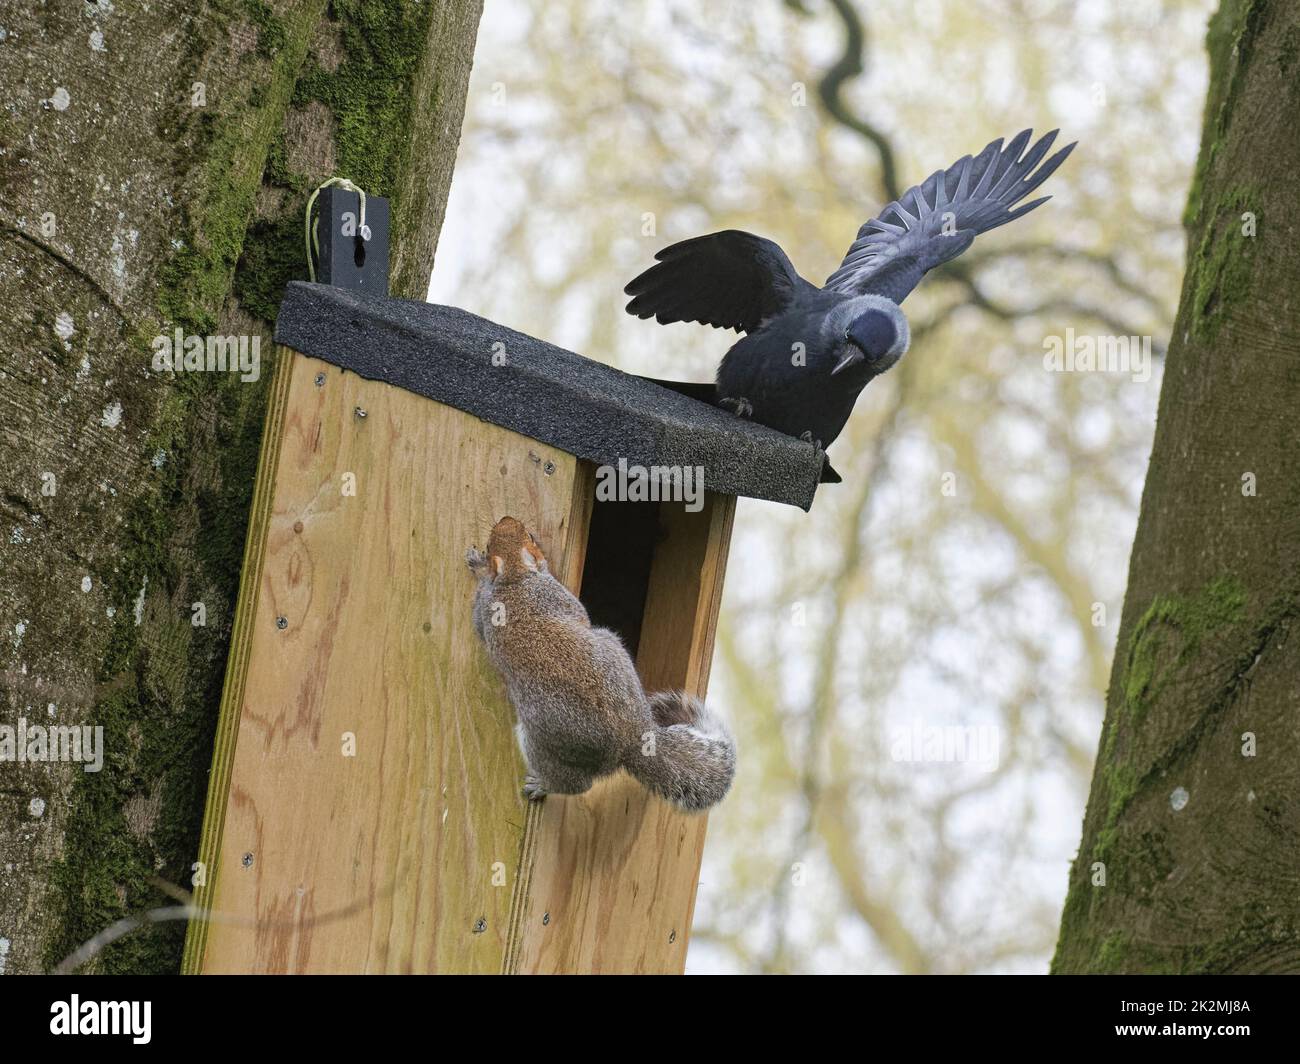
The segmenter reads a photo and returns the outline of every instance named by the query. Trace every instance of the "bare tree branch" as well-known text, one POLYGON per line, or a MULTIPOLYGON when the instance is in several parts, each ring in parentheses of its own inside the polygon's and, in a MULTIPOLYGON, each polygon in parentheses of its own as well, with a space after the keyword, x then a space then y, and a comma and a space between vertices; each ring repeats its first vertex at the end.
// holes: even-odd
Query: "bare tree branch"
MULTIPOLYGON (((829 0, 845 30, 844 51, 821 79, 818 86, 819 95, 826 110, 836 121, 867 139, 877 149, 881 170, 881 180, 888 200, 896 200, 901 192, 898 182, 894 152, 890 140, 873 124, 850 111, 842 95, 846 84, 866 71, 867 36, 865 26, 850 0, 829 0)), ((799 0, 787 0, 787 5, 805 16, 811 13, 799 0)))

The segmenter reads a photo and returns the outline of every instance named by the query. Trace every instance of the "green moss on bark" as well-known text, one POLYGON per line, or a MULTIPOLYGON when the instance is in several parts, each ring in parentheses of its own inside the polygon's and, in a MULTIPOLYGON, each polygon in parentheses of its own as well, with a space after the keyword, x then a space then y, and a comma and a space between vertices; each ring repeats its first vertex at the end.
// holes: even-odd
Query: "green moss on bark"
POLYGON ((1219 197, 1214 209, 1206 212, 1201 238, 1188 263, 1188 282, 1192 287, 1190 320, 1193 333, 1198 338, 1212 340, 1216 335, 1226 309, 1239 303, 1250 290, 1254 275, 1255 236, 1263 222, 1261 205, 1262 197, 1257 190, 1235 186, 1219 197))
POLYGON ((1097 770, 1103 780, 1108 804, 1093 857, 1104 861, 1114 845, 1116 829, 1124 812, 1137 793, 1151 764, 1139 734, 1153 705, 1198 655, 1206 638, 1242 620, 1248 600, 1244 589, 1232 577, 1220 576, 1194 595, 1157 597, 1134 626, 1117 680, 1124 695, 1119 713, 1112 711, 1097 770))
MULTIPOLYGON (((64 856, 51 873, 57 912, 42 954, 50 969, 81 943, 127 914, 169 902, 149 881, 154 875, 187 888, 195 857, 266 392, 273 360, 265 349, 257 385, 213 373, 153 378, 150 429, 136 476, 147 485, 124 514, 120 551, 100 575, 113 601, 132 603, 145 594, 139 611, 119 608, 112 619, 87 720, 103 726, 107 760, 103 772, 83 774, 72 787, 64 856), (203 628, 190 623, 192 601, 204 601, 209 616, 203 628)), ((151 336, 180 327, 190 335, 218 333, 238 258, 249 246, 248 227, 273 135, 279 129, 316 15, 302 10, 292 22, 280 22, 263 4, 240 5, 257 27, 258 47, 240 61, 246 75, 206 84, 208 104, 191 108, 191 82, 206 80, 201 67, 218 34, 229 33, 230 23, 213 17, 208 37, 196 33, 171 93, 177 104, 158 132, 178 145, 177 172, 189 173, 173 257, 159 269, 158 321, 140 323, 126 339, 142 365, 149 365, 151 336)), ((146 928, 105 948, 90 966, 95 972, 175 972, 184 940, 183 921, 146 928)))
MULTIPOLYGON (((1139 905, 1151 896, 1172 870, 1173 860, 1163 833, 1149 825, 1128 824, 1125 813, 1154 781, 1163 780, 1162 770, 1175 761, 1225 703, 1208 705, 1202 714, 1185 722, 1185 734, 1174 742, 1164 733, 1148 737, 1143 731, 1154 705, 1182 679, 1209 639, 1234 636, 1247 611, 1248 595, 1238 580, 1224 574, 1191 595, 1156 597, 1134 625, 1125 650, 1116 660, 1116 684, 1123 700, 1112 705, 1095 772, 1093 796, 1105 804, 1091 844, 1074 860, 1062 922, 1061 944, 1075 939, 1076 929, 1086 926, 1100 890, 1121 889, 1139 905), (1107 887, 1093 886, 1090 869, 1098 861, 1107 867, 1107 887)), ((1132 955, 1125 935, 1112 930, 1098 948, 1089 971, 1119 971, 1118 957, 1132 955)), ((1244 663, 1235 659, 1230 678, 1239 672, 1244 663)), ((1053 970, 1063 961, 1059 946, 1053 970)))
MULTIPOLYGON (((1141 725, 1151 705, 1160 695, 1170 676, 1183 667, 1198 653, 1205 638, 1224 627, 1242 619, 1246 604, 1246 592, 1236 580, 1223 575, 1194 596, 1162 596, 1154 600, 1134 627, 1125 659, 1122 682, 1124 694, 1125 724, 1134 727, 1141 725)), ((1112 728, 1107 740, 1112 739, 1116 729, 1112 728)))
POLYGON ((245 0, 244 9, 250 21, 256 26, 258 31, 257 46, 258 52, 265 57, 273 58, 289 43, 290 35, 284 21, 277 17, 269 5, 262 0, 245 0))
POLYGON ((1210 78, 1201 148, 1184 218, 1190 234, 1187 274, 1162 394, 1157 434, 1130 575, 1129 596, 1150 604, 1125 617, 1080 852, 1072 866, 1053 972, 1214 972, 1295 970, 1298 918, 1286 903, 1295 889, 1280 867, 1293 866, 1296 848, 1293 728, 1280 708, 1293 686, 1294 637, 1289 634, 1300 609, 1293 564, 1274 548, 1295 542, 1291 440, 1264 427, 1282 419, 1293 380, 1275 354, 1276 337, 1295 332, 1294 315, 1270 298, 1295 272, 1292 244, 1274 237, 1294 172, 1293 126, 1300 95, 1292 73, 1300 45, 1294 10, 1256 0, 1225 0, 1209 26, 1210 78), (1234 481, 1247 468, 1276 487, 1266 501, 1240 497, 1234 481), (1235 578, 1215 576, 1191 594, 1152 593, 1231 565, 1235 578), (1242 756, 1242 732, 1258 732, 1268 752, 1258 758, 1242 756), (1186 784, 1190 805, 1171 806, 1172 789, 1186 784), (1093 885, 1092 869, 1098 860, 1106 865, 1106 885, 1093 885), (1243 232, 1244 212, 1252 213, 1256 237, 1243 232), (1188 535, 1204 539, 1201 553, 1184 546, 1188 535), (1259 421, 1243 424, 1243 412, 1253 407, 1259 421), (1239 331, 1221 332, 1231 318, 1239 331), (1263 338, 1251 333, 1267 320, 1263 338))
POLYGON ((163 271, 160 299, 161 318, 203 332, 212 332, 228 291, 252 215, 263 166, 233 174, 230 161, 251 154, 263 162, 279 129, 306 52, 308 34, 322 4, 299 12, 293 22, 277 20, 263 3, 249 3, 244 6, 257 28, 258 51, 271 57, 270 76, 248 81, 240 99, 209 99, 202 107, 193 107, 190 85, 177 85, 181 100, 174 120, 182 131, 194 126, 192 154, 205 160, 199 180, 193 183, 183 207, 184 226, 177 236, 177 252, 163 271))
POLYGON ((271 143, 262 180, 263 189, 281 197, 283 201, 274 213, 254 219, 249 228, 233 281, 233 290, 244 310, 267 323, 274 323, 285 287, 291 280, 306 280, 308 276, 305 258, 302 215, 311 178, 294 170, 290 164, 285 135, 282 131, 271 143))
MULTIPOLYGON (((326 104, 337 122, 336 172, 375 194, 394 198, 398 193, 398 176, 406 165, 414 100, 409 88, 425 55, 431 12, 430 4, 396 0, 337 0, 333 5, 344 53, 343 61, 331 72, 311 58, 294 91, 293 104, 301 107, 314 100, 326 104)), ((401 205, 395 200, 390 206, 395 217, 401 205)))
POLYGON ((331 174, 303 174, 292 167, 283 134, 272 143, 264 178, 264 186, 285 192, 285 203, 276 211, 252 223, 235 278, 235 292, 248 312, 272 322, 287 282, 306 278, 302 213, 308 192, 329 176, 345 176, 372 194, 389 197, 394 229, 393 244, 413 205, 403 203, 398 177, 409 164, 414 98, 410 87, 427 49, 431 7, 425 3, 368 1, 333 3, 331 25, 342 47, 342 60, 332 69, 326 69, 316 57, 309 55, 292 94, 291 106, 301 109, 322 103, 334 120, 335 165, 331 174))
MULTIPOLYGON (((98 695, 87 719, 104 727, 106 768, 76 781, 65 857, 54 873, 60 909, 56 933, 47 941, 44 962, 50 969, 79 944, 126 914, 169 902, 149 881, 154 875, 187 888, 198 833, 233 601, 259 434, 262 390, 202 374, 159 385, 168 389, 144 452, 164 457, 157 469, 149 464, 150 488, 127 513, 120 554, 103 578, 115 602, 136 602, 144 595, 139 617, 130 609, 118 609, 96 681, 98 695), (222 429, 223 446, 193 428, 196 410, 222 429), (202 600, 210 611, 205 628, 192 626, 190 604, 202 600), (194 489, 196 476, 209 486, 194 489)), ((107 947, 94 963, 95 971, 130 973, 175 971, 183 942, 184 924, 176 921, 145 929, 107 947)))
POLYGON ((1213 340, 1222 321, 1224 309, 1244 297, 1253 275, 1254 237, 1243 233, 1243 212, 1253 213, 1256 232, 1261 224, 1262 197, 1255 188, 1236 185, 1206 204, 1204 190, 1206 176, 1214 169, 1238 103, 1241 87, 1255 51, 1255 43, 1269 6, 1264 0, 1225 0, 1208 25, 1206 46, 1210 61, 1210 80, 1200 152, 1190 187, 1183 220, 1196 245, 1189 257, 1185 284, 1191 292, 1188 320, 1194 337, 1213 340))
POLYGON ((1253 45, 1268 5, 1267 0, 1224 0, 1208 23, 1206 43, 1210 74, 1202 138, 1198 160, 1189 189, 1188 200, 1183 219, 1185 226, 1192 228, 1199 220, 1203 179, 1216 162, 1226 130, 1235 108, 1241 76, 1253 52, 1253 45))
MULTIPOLYGON (((325 1, 286 9, 256 0, 221 0, 186 24, 186 48, 166 90, 172 106, 156 116, 158 143, 174 146, 167 188, 179 211, 169 257, 146 275, 157 292, 141 299, 144 310, 123 328, 121 366, 148 365, 152 336, 178 326, 191 335, 262 330, 262 376, 257 385, 209 374, 140 378, 125 406, 149 434, 131 445, 130 501, 113 510, 112 554, 90 570, 109 602, 134 604, 145 587, 139 618, 128 604, 74 648, 98 662, 93 697, 83 702, 86 721, 104 726, 109 761, 100 774, 79 774, 70 790, 62 859, 48 872, 54 894, 33 955, 48 967, 116 919, 169 901, 150 882, 154 876, 188 887, 198 842, 264 408, 274 359, 268 333, 286 280, 303 275, 301 212, 305 195, 325 174, 298 172, 334 149, 339 164, 331 168, 394 200, 394 242, 402 240, 400 179, 421 186, 432 169, 408 152, 413 108, 431 111, 430 96, 412 91, 415 74, 432 49, 462 50, 472 39, 471 5, 463 5, 466 22, 453 37, 431 42, 429 3, 336 3, 329 17, 343 54, 336 69, 304 63, 309 37, 325 16, 325 1), (291 98, 306 106, 319 99, 330 111, 319 144, 294 153, 285 138, 291 98), (207 603, 207 627, 191 625, 191 602, 207 603), (207 104, 191 107, 191 84, 206 84, 207 104)), ((96 972, 175 972, 185 930, 181 922, 143 929, 106 948, 88 967, 96 972)), ((71 354, 51 342, 50 361, 75 373, 71 354)), ((427 273, 432 246, 413 256, 412 274, 427 273)), ((54 334, 52 321, 38 328, 43 341, 54 334)))
MULTIPOLYGON (((1151 662, 1144 681, 1117 676, 1139 717, 1126 712, 1109 729, 1096 768, 1092 799, 1104 801, 1104 814, 1098 829, 1073 862, 1053 971, 1105 973, 1125 972, 1201 974, 1259 969, 1259 958, 1284 953, 1294 939, 1294 916, 1282 919, 1254 900, 1249 889, 1259 884, 1242 881, 1218 901, 1228 914, 1204 941, 1181 945, 1138 941, 1113 926, 1114 919, 1102 908, 1112 891, 1129 907, 1150 908, 1178 870, 1189 871, 1152 809, 1168 810, 1166 792, 1180 771, 1251 684, 1250 678, 1269 650, 1285 648, 1291 626, 1300 615, 1300 588, 1293 576, 1247 627, 1250 599, 1236 581, 1220 577, 1190 599, 1156 601, 1143 613, 1124 662, 1151 662), (1213 639, 1217 648, 1210 658, 1223 660, 1213 692, 1173 716, 1181 729, 1172 737, 1168 730, 1149 743, 1140 726, 1162 693, 1170 700, 1174 689, 1192 673, 1203 687, 1207 660, 1205 649, 1213 639), (1092 884, 1093 863, 1106 865, 1106 886, 1092 884), (1131 805, 1145 800, 1148 812, 1131 815, 1131 805), (1094 946, 1096 930, 1109 926, 1104 938, 1094 946), (1161 625, 1169 626, 1164 636, 1156 635, 1161 625)), ((1282 810, 1253 792, 1249 800, 1267 832, 1281 841, 1295 836, 1282 810)), ((1226 751, 1216 744, 1215 759, 1228 755, 1241 769, 1240 797, 1246 797, 1251 765, 1235 746, 1226 751)), ((1284 892, 1291 888, 1283 871, 1284 892)))

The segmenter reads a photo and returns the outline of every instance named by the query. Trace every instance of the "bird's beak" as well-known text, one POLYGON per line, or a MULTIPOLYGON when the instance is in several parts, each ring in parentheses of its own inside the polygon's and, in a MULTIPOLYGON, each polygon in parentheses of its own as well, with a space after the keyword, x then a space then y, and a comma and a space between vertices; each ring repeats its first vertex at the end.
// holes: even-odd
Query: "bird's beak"
POLYGON ((845 353, 831 372, 832 377, 842 371, 865 360, 866 355, 863 349, 850 337, 845 353))

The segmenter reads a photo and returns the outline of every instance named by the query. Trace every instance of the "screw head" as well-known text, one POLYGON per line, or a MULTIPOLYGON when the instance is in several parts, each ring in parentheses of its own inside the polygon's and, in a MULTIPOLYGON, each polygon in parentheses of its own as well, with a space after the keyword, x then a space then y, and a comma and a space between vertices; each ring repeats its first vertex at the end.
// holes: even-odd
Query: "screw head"
POLYGON ((359 419, 364 419, 368 416, 366 410, 359 406, 355 408, 355 416, 359 419))
POLYGON ((547 460, 543 466, 544 475, 552 475, 556 469, 554 462, 547 460))
POLYGON ((314 379, 315 386, 319 387, 323 387, 326 377, 324 373, 317 373, 314 379))
POLYGON ((549 911, 543 914, 542 922, 544 926, 548 925, 550 921, 550 916, 549 911))
POLYGON ((485 932, 487 928, 487 922, 485 917, 480 917, 475 923, 473 927, 473 933, 478 934, 485 932))
POLYGON ((254 856, 252 852, 248 852, 243 855, 242 864, 245 868, 251 867, 254 862, 254 856))
POLYGON ((276 618, 276 626, 278 629, 283 630, 287 628, 288 624, 287 618, 281 615, 276 618))

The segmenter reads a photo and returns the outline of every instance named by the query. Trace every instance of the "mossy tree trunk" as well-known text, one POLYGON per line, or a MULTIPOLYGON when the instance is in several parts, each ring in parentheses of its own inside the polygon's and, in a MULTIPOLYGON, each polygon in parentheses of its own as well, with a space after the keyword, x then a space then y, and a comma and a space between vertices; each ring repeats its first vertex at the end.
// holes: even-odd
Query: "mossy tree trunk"
POLYGON ((1094 779, 1052 969, 1059 972, 1300 972, 1300 236, 1296 224, 1296 179, 1300 165, 1300 7, 1270 0, 1223 0, 1208 33, 1211 76, 1199 162, 1187 211, 1188 267, 1166 367, 1094 779))
MULTIPOLYGON (((0 519, 0 722, 103 726, 106 764, 98 774, 67 764, 0 762, 0 971, 40 972, 120 916, 167 902, 150 876, 189 886, 198 836, 271 360, 270 328, 285 281, 303 276, 302 209, 307 191, 335 173, 393 201, 391 289, 395 295, 423 298, 448 190, 482 0, 223 0, 213 3, 98 3, 13 5, 0 16, 0 261, 0 519), (164 374, 152 371, 152 339, 180 328, 188 335, 260 335, 261 374, 254 383, 229 373, 164 374)), ((156 972, 176 970, 185 926, 176 923, 140 932, 108 948, 92 965, 100 971, 156 972)))

